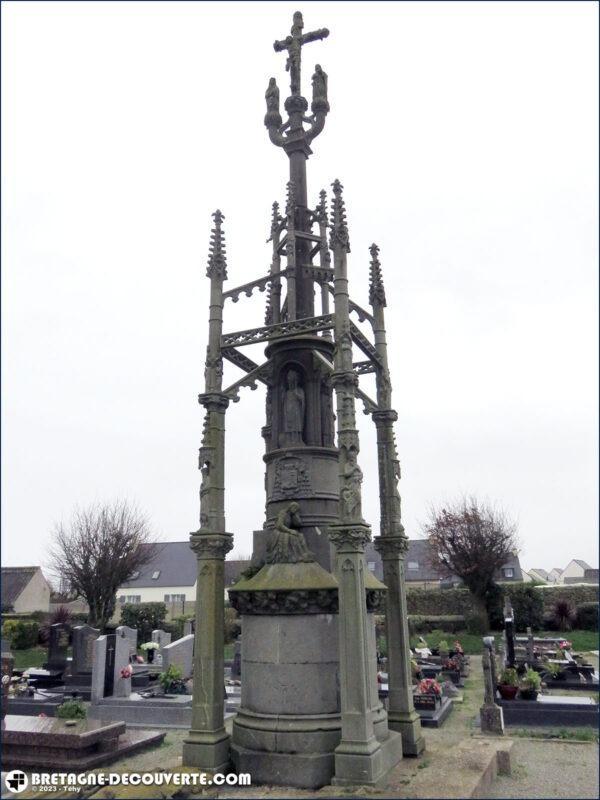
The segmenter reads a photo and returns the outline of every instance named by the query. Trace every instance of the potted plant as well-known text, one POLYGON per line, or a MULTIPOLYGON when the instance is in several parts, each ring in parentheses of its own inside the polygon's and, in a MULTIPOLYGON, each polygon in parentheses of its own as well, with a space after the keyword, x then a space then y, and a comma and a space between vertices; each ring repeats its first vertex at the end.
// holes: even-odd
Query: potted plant
POLYGON ((552 680, 562 680, 566 679, 566 672, 562 669, 560 665, 556 663, 549 663, 545 665, 545 672, 547 676, 552 680))
POLYGON ((438 644, 438 648, 439 654, 441 658, 446 658, 448 655, 449 648, 446 640, 441 640, 438 644))
POLYGON ((528 669, 520 685, 520 697, 524 700, 536 700, 541 686, 541 679, 539 673, 532 669, 528 669))
POLYGON ((174 664, 170 664, 166 671, 162 672, 159 677, 159 680, 165 694, 186 694, 186 689, 185 683, 182 679, 183 674, 181 669, 174 664))
POLYGON ((497 688, 503 700, 514 700, 518 691, 519 681, 516 669, 508 667, 502 670, 497 688))
POLYGON ((156 650, 160 649, 160 644, 156 642, 151 641, 145 643, 141 645, 140 649, 146 653, 147 662, 150 664, 154 662, 154 655, 156 650))

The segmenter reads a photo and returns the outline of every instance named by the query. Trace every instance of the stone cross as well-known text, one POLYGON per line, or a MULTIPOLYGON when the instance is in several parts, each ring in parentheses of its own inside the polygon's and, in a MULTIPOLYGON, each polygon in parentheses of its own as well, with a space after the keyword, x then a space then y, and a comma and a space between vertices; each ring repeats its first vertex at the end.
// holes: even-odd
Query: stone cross
POLYGON ((290 86, 292 96, 300 96, 301 92, 301 49, 304 44, 323 39, 329 35, 329 30, 325 28, 303 34, 302 31, 304 26, 303 19, 301 12, 295 12, 293 16, 293 24, 291 30, 291 35, 287 36, 284 40, 275 41, 273 47, 276 52, 280 52, 286 50, 288 54, 286 65, 286 70, 290 72, 290 86))

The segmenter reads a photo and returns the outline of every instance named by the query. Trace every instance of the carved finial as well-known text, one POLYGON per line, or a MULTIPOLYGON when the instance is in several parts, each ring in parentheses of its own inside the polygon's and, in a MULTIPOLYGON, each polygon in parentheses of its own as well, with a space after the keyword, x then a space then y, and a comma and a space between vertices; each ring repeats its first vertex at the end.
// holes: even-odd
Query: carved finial
POLYGON ((336 178, 332 185, 334 196, 331 203, 332 209, 331 223, 330 246, 332 250, 339 246, 347 252, 350 252, 350 247, 348 230, 347 226, 345 205, 342 194, 343 186, 339 180, 336 178))
POLYGON ((287 184, 286 214, 288 220, 292 219, 292 223, 295 215, 295 185, 294 181, 289 181, 287 184))
POLYGON ((319 194, 319 202, 315 210, 315 216, 318 223, 323 225, 328 226, 329 222, 327 210, 327 196, 325 190, 321 190, 319 194))
POLYGON ((369 248, 371 256, 369 275, 369 302, 372 307, 378 305, 382 307, 386 307, 386 300, 382 274, 381 265, 378 256, 379 252, 379 248, 374 242, 369 248))
POLYGON ((271 325, 273 322, 272 294, 272 287, 270 283, 269 284, 267 290, 266 304, 264 321, 265 325, 271 325))
POLYGON ((207 273, 208 278, 219 278, 222 280, 227 280, 227 269, 224 234, 221 227, 222 223, 225 218, 221 211, 217 209, 213 214, 215 225, 211 232, 207 273))

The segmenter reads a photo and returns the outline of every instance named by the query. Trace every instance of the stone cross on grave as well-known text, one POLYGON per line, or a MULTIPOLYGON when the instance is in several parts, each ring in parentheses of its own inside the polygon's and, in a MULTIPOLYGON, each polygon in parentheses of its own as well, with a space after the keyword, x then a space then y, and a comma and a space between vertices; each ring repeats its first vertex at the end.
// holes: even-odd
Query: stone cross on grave
POLYGON ((294 96, 300 96, 301 92, 301 49, 304 44, 323 39, 329 36, 329 30, 325 28, 303 34, 301 34, 304 26, 302 13, 298 11, 293 14, 293 24, 291 30, 291 35, 287 36, 284 40, 275 41, 273 46, 276 53, 287 49, 288 55, 286 66, 286 70, 290 72, 290 82, 291 94, 294 96))

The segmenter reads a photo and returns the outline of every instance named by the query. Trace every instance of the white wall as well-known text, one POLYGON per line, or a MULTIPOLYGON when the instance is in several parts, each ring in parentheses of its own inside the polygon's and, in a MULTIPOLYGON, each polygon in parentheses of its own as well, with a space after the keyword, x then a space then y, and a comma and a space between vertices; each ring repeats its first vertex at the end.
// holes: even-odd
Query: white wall
POLYGON ((166 594, 171 595, 176 594, 185 595, 185 601, 195 601, 196 591, 196 585, 189 586, 157 587, 156 586, 148 587, 126 587, 117 589, 117 605, 119 605, 119 596, 140 595, 140 602, 164 602, 164 597, 166 594))
POLYGON ((14 603, 14 611, 17 613, 36 611, 49 611, 50 603, 50 586, 43 574, 41 569, 37 569, 32 578, 14 603))

